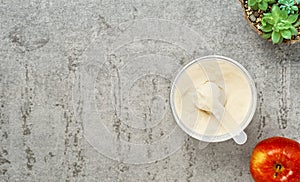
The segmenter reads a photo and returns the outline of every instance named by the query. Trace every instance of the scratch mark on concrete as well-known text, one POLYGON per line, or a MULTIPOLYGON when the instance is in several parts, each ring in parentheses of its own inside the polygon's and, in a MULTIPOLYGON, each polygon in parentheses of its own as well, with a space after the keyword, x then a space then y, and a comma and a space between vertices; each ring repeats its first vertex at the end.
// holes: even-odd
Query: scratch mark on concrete
POLYGON ((69 72, 75 72, 77 69, 79 61, 79 56, 82 55, 82 51, 76 49, 74 50, 73 50, 71 54, 68 57, 68 68, 69 72))
POLYGON ((7 159, 8 153, 8 151, 7 150, 2 148, 2 151, 0 153, 0 168, 1 166, 0 171, 0 175, 3 175, 4 176, 8 170, 8 165, 12 164, 10 163, 12 162, 7 159))
POLYGON ((65 162, 68 167, 67 174, 67 180, 71 180, 71 177, 78 177, 80 173, 82 173, 85 161, 84 159, 82 146, 81 142, 82 130, 81 125, 77 120, 73 118, 74 114, 74 113, 69 111, 65 111, 64 113, 64 117, 66 121, 65 134, 65 144, 64 155, 68 156, 76 159, 71 164, 67 157, 66 162, 65 162))
POLYGON ((283 61, 279 63, 280 71, 280 78, 281 86, 279 91, 277 92, 280 94, 279 103, 279 111, 277 115, 277 118, 279 126, 280 129, 284 129, 286 128, 288 124, 289 104, 289 85, 290 87, 289 78, 290 74, 289 67, 286 61, 283 61))
POLYGON ((30 171, 31 169, 32 171, 33 165, 36 161, 36 159, 33 152, 30 147, 27 147, 25 151, 26 153, 26 157, 27 161, 26 165, 27 163, 27 167, 30 171))
POLYGON ((104 16, 98 15, 98 22, 97 22, 99 27, 97 33, 96 31, 97 35, 98 35, 102 34, 100 33, 108 29, 112 28, 112 27, 106 20, 104 16))
POLYGON ((83 53, 84 50, 74 48, 69 55, 67 53, 67 67, 69 72, 68 77, 68 89, 70 92, 66 94, 66 96, 63 102, 62 108, 64 113, 65 126, 64 151, 65 158, 64 165, 66 168, 66 181, 72 181, 76 179, 80 176, 84 176, 84 164, 85 166, 84 151, 82 142, 83 132, 83 127, 82 122, 75 118, 75 114, 73 108, 69 103, 72 103, 72 91, 74 87, 74 81, 77 76, 76 73, 77 68, 79 65, 79 58, 83 53))
MULTIPOLYGON (((23 136, 23 143, 25 151, 26 157, 26 165, 28 169, 28 170, 32 171, 34 164, 36 161, 36 159, 33 151, 29 145, 27 138, 31 133, 32 125, 29 121, 32 112, 33 106, 33 92, 34 94, 33 88, 30 88, 30 80, 31 82, 30 76, 30 72, 28 63, 25 62, 24 66, 25 70, 25 87, 21 93, 21 99, 23 100, 23 104, 20 109, 21 111, 21 116, 23 123, 22 122, 23 136)), ((29 176, 32 173, 28 173, 29 176)))
POLYGON ((138 10, 134 5, 133 8, 132 15, 133 19, 136 19, 138 15, 138 10))
MULTIPOLYGON (((43 47, 44 46, 48 43, 50 39, 48 35, 40 35, 38 38, 32 39, 30 37, 26 37, 25 31, 25 27, 16 27, 9 33, 8 37, 13 44, 16 49, 17 50, 23 53, 27 51, 29 52, 30 51, 36 50, 43 47)), ((30 32, 30 34, 36 34, 36 32, 30 32)))
POLYGON ((186 177, 186 181, 190 182, 192 177, 194 176, 194 170, 193 170, 195 163, 196 158, 195 153, 195 146, 194 148, 193 143, 191 139, 192 138, 188 138, 184 145, 184 152, 185 150, 184 156, 187 160, 188 163, 186 167, 185 166, 186 177))
POLYGON ((263 93, 261 90, 258 94, 259 102, 258 101, 259 105, 258 108, 259 118, 258 135, 257 139, 260 139, 262 136, 263 132, 263 128, 264 128, 266 124, 265 121, 266 117, 265 117, 262 109, 263 109, 264 102, 264 98, 263 93))

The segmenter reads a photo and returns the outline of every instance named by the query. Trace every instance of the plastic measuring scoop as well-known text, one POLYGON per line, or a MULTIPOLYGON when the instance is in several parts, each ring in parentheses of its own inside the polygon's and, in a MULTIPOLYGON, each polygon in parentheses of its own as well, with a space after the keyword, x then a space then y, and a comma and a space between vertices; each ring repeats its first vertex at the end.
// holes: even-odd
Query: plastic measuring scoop
POLYGON ((197 98, 195 98, 195 106, 199 109, 210 113, 213 114, 219 123, 230 135, 237 144, 244 144, 247 140, 247 136, 245 132, 243 130, 240 125, 231 115, 224 107, 225 99, 225 94, 223 90, 219 86, 212 82, 208 81, 203 84, 199 85, 196 89, 197 93, 197 98))

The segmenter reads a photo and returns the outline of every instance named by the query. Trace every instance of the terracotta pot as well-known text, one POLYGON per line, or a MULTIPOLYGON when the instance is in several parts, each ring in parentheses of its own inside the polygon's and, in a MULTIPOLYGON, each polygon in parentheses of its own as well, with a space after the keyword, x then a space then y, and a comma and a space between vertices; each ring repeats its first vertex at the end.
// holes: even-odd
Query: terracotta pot
MULTIPOLYGON (((245 6, 245 2, 244 1, 246 0, 238 0, 241 4, 241 8, 242 6, 244 16, 248 23, 254 31, 255 31, 261 36, 263 32, 256 27, 251 21, 248 16, 246 12, 245 6)), ((291 44, 298 43, 300 42, 300 39, 296 40, 285 40, 281 43, 283 43, 291 44)), ((270 41, 271 41, 271 39, 267 39, 270 41)))

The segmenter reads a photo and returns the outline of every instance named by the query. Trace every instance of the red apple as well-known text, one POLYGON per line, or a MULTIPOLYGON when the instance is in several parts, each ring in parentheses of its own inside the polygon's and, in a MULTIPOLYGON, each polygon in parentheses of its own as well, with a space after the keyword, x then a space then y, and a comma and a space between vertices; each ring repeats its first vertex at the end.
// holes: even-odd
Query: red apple
POLYGON ((287 138, 279 137, 273 137, 264 140, 258 143, 254 149, 250 161, 250 171, 255 182, 300 182, 300 144, 293 140, 287 138))

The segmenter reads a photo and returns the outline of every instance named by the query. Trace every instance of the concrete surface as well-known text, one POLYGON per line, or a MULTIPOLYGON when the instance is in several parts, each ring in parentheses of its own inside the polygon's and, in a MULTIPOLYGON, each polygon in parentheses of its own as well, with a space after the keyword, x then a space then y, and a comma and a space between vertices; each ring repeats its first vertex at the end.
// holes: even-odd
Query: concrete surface
POLYGON ((0 181, 206 181, 252 181, 248 166, 251 151, 257 142, 270 136, 279 135, 300 140, 300 94, 300 45, 285 45, 277 46, 259 38, 245 21, 238 1, 221 0, 158 0, 98 1, 94 0, 82 1, 52 1, 48 0, 34 1, 0 0, 0 171, 0 181), (255 80, 258 91, 259 103, 253 120, 246 130, 249 139, 245 145, 239 147, 232 140, 210 145, 201 151, 198 147, 198 142, 179 131, 170 112, 168 95, 171 83, 176 71, 192 59, 209 54, 216 54, 231 57, 246 67, 255 80))

